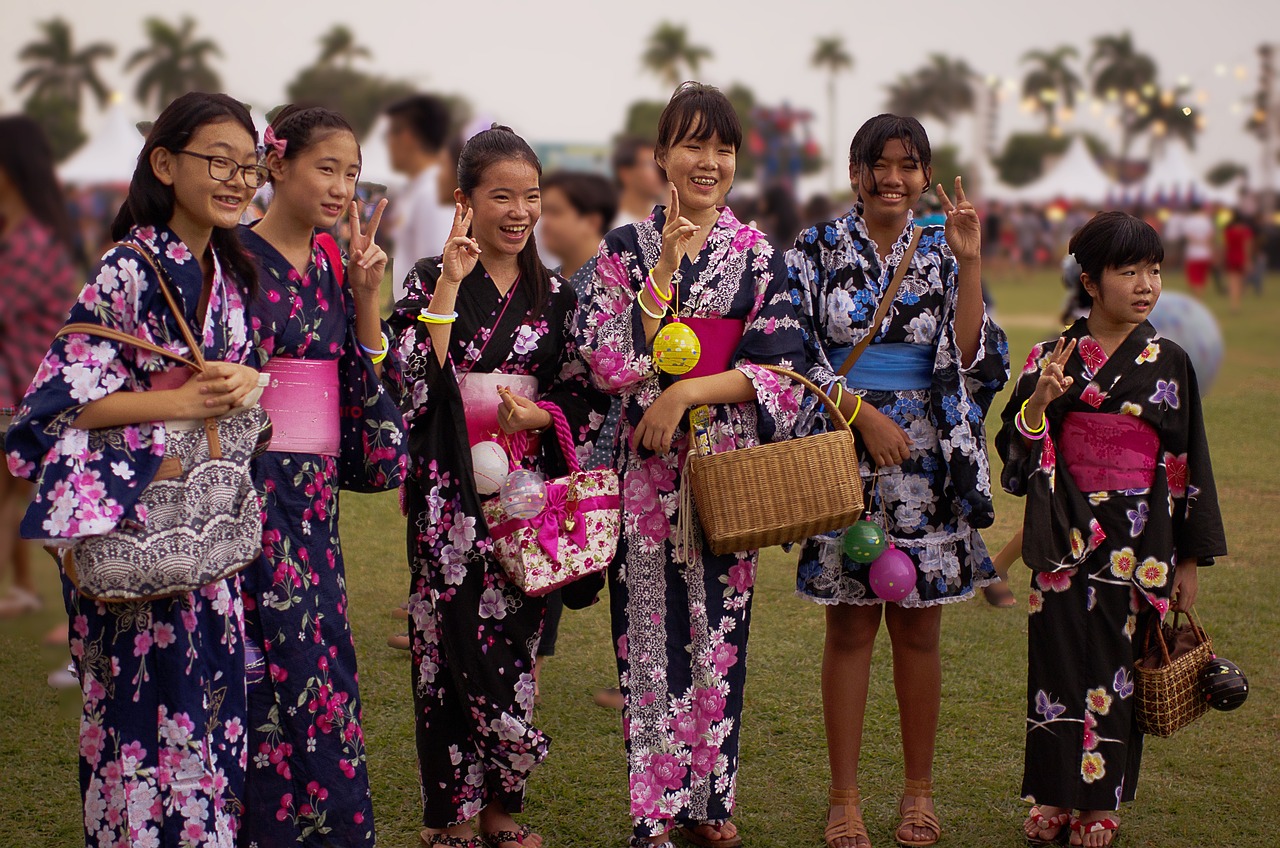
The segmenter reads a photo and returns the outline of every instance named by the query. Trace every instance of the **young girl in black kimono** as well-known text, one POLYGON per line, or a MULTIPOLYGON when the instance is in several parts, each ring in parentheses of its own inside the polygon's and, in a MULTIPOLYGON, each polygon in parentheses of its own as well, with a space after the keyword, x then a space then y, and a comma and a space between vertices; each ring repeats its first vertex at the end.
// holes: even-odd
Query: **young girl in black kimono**
POLYGON ((1027 498, 1022 555, 1034 575, 1030 600, 1028 710, 1023 795, 1035 804, 1023 828, 1032 845, 1062 841, 1070 833, 1070 844, 1101 848, 1111 845, 1119 826, 1114 811, 1135 795, 1143 740, 1135 721, 1134 674, 1135 644, 1153 621, 1173 609, 1188 610, 1196 599, 1198 568, 1227 553, 1194 370, 1186 352, 1157 332, 1147 319, 1160 296, 1163 247, 1151 226, 1123 212, 1098 214, 1073 237, 1069 249, 1081 266, 1081 281, 1093 299, 1091 311, 1056 338, 1034 346, 1006 409, 996 444, 1005 462, 1004 489, 1027 498))

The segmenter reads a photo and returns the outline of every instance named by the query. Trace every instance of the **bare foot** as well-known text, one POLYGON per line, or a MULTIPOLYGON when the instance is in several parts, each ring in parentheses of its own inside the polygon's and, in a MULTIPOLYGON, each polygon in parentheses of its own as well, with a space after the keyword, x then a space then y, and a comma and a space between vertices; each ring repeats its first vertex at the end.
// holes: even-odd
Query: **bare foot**
POLYGON ((1070 844, 1084 848, 1109 848, 1113 843, 1119 824, 1114 811, 1098 811, 1083 811, 1078 821, 1078 830, 1074 826, 1070 839, 1070 844), (1109 820, 1115 827, 1098 827, 1091 831, 1089 826, 1109 820))

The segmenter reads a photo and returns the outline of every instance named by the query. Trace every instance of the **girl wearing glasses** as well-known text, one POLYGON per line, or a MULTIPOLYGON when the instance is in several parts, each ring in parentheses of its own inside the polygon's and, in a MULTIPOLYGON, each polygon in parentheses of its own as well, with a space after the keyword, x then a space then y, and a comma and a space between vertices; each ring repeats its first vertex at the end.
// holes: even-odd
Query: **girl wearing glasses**
POLYGON ((338 490, 377 491, 398 487, 404 478, 404 420, 378 374, 397 367, 380 322, 378 296, 388 256, 373 242, 387 201, 381 201, 364 232, 353 199, 361 162, 360 148, 346 119, 328 109, 287 106, 266 132, 266 163, 275 192, 265 216, 239 235, 258 263, 261 292, 250 309, 257 358, 272 379, 261 400, 275 427, 271 449, 255 462, 255 476, 264 497, 263 553, 243 574, 247 645, 260 659, 248 667, 250 763, 246 783, 242 845, 372 846, 374 834, 354 645, 348 619, 343 556, 338 533, 338 490), (351 219, 352 255, 346 263, 329 232, 345 214, 351 219), (340 417, 340 410, 356 410, 359 414, 340 417))
MULTIPOLYGON (((256 166, 255 131, 247 109, 226 95, 189 93, 173 101, 157 119, 144 145, 124 204, 111 228, 119 243, 102 258, 69 315, 69 322, 89 322, 139 336, 188 356, 181 332, 146 253, 162 272, 190 327, 200 328, 208 369, 197 377, 159 357, 100 338, 74 334, 54 340, 19 409, 5 443, 10 471, 36 482, 37 496, 22 525, 23 536, 59 547, 112 530, 119 522, 146 520, 136 509, 137 498, 156 474, 164 453, 166 422, 219 416, 241 404, 256 386, 258 373, 242 363, 252 354, 245 305, 256 286, 256 270, 239 245, 234 228, 263 176, 256 166)), ((79 750, 85 845, 233 845, 239 821, 246 754, 243 624, 238 575, 209 585, 197 592, 148 602, 104 604, 83 598, 64 574, 71 649, 83 692, 79 750)))

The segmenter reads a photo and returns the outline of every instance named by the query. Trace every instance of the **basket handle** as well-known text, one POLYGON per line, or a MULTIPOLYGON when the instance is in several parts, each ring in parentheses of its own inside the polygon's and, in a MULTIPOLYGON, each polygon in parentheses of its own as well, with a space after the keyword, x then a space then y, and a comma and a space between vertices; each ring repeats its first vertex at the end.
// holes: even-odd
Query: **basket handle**
POLYGON ((834 401, 821 388, 801 374, 779 366, 767 365, 761 365, 764 369, 779 375, 787 377, 801 384, 811 391, 824 402, 826 408, 832 411, 832 419, 841 430, 852 433, 849 423, 834 401))

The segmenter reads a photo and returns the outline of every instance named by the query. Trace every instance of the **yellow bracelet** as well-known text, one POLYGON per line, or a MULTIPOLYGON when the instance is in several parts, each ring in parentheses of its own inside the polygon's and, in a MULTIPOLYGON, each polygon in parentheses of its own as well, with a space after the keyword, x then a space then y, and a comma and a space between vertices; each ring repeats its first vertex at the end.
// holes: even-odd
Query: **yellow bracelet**
POLYGON ((1022 424, 1030 435, 1041 435, 1045 430, 1047 423, 1046 417, 1042 414, 1042 420, 1040 428, 1031 428, 1026 419, 1025 412, 1030 399, 1029 397, 1022 405, 1018 414, 1021 416, 1022 424))
POLYGON ((418 315, 417 320, 429 324, 441 325, 450 324, 457 320, 459 314, 455 311, 447 315, 432 313, 424 309, 418 315))
POLYGON ((388 353, 387 349, 384 350, 373 356, 370 359, 371 364, 376 365, 381 363, 386 357, 388 353))
POLYGON ((854 411, 848 420, 848 423, 852 424, 859 414, 863 401, 861 395, 856 395, 857 401, 854 411))

